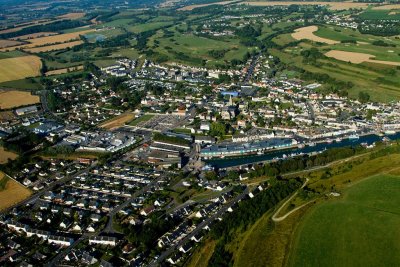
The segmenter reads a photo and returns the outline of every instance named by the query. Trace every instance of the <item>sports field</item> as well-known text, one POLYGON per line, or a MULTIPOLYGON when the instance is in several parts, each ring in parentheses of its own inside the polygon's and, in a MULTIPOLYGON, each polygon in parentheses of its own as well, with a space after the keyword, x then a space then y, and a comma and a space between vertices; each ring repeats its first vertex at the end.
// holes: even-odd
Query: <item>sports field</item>
POLYGON ((7 208, 25 199, 31 195, 31 191, 15 181, 9 178, 5 177, 4 173, 0 172, 0 184, 3 180, 3 183, 5 183, 5 185, 4 189, 0 190, 0 210, 6 209, 7 208), (7 179, 9 180, 5 181, 2 179, 7 179))
POLYGON ((398 204, 400 200, 400 176, 378 175, 366 179, 352 186, 345 191, 343 196, 318 205, 307 214, 298 229, 289 266, 376 266, 397 266, 400 261, 400 245, 398 241, 400 237, 400 208, 398 204))
POLYGON ((36 56, 23 56, 20 57, 0 59, 0 82, 4 82, 9 81, 22 79, 28 77, 34 77, 40 75, 40 69, 42 64, 40 58, 36 56))
POLYGON ((30 92, 13 90, 11 91, 0 91, 0 109, 8 109, 17 107, 27 105, 35 104, 40 102, 40 98, 38 96, 34 95, 33 96, 30 92))

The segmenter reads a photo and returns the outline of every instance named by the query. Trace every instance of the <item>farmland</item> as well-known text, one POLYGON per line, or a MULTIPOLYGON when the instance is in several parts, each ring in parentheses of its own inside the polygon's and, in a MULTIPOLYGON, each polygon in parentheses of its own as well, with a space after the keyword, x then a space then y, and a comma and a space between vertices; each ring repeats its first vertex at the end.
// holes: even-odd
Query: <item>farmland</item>
POLYGON ((5 91, 1 92, 0 90, 0 109, 8 109, 20 106, 35 104, 40 102, 39 96, 35 96, 30 93, 31 92, 19 91, 5 91))
POLYGON ((395 266, 400 260, 399 254, 395 252, 400 249, 398 241, 398 229, 400 225, 399 208, 397 204, 399 200, 399 188, 400 176, 378 175, 365 180, 347 189, 342 197, 337 200, 331 200, 316 206, 310 213, 306 215, 299 228, 294 246, 293 256, 290 262, 290 266, 395 266))
POLYGON ((69 13, 68 13, 64 15, 59 16, 58 18, 63 19, 77 19, 81 18, 85 16, 85 13, 81 12, 71 13, 73 12, 69 13))
POLYGON ((360 53, 352 52, 348 52, 337 50, 332 50, 324 54, 328 57, 331 57, 339 60, 353 63, 357 64, 365 62, 375 63, 382 64, 392 65, 396 66, 400 66, 400 62, 376 60, 370 58, 374 58, 374 56, 369 54, 360 53))
POLYGON ((293 38, 297 40, 306 39, 308 39, 312 41, 330 44, 335 44, 340 42, 333 40, 325 38, 320 37, 314 34, 314 32, 318 31, 318 27, 316 26, 308 26, 306 27, 300 28, 295 30, 295 31, 292 35, 293 38))
POLYGON ((33 38, 28 40, 29 44, 11 47, 2 50, 2 51, 15 49, 20 48, 25 49, 32 52, 37 52, 54 50, 73 46, 79 44, 77 43, 71 42, 79 39, 79 36, 94 31, 92 30, 84 30, 82 31, 53 35, 42 37, 37 38, 33 38))
POLYGON ((5 173, 0 172, 0 181, 5 181, 2 179, 8 179, 5 184, 5 188, 1 191, 0 192, 0 210, 6 209, 7 208, 25 199, 31 195, 31 192, 26 188, 12 179, 8 178, 3 174, 5 173))
POLYGON ((20 57, 0 59, 0 82, 16 80, 28 77, 34 77, 40 75, 41 62, 39 57, 35 56, 24 56, 20 57))
POLYGON ((14 46, 21 44, 21 42, 10 40, 0 40, 0 48, 4 48, 14 46))
POLYGON ((75 71, 82 70, 83 68, 83 66, 81 65, 77 66, 76 66, 68 68, 59 69, 53 70, 46 72, 46 74, 44 75, 49 76, 54 75, 63 74, 75 71))
POLYGON ((368 3, 344 2, 332 2, 314 1, 304 1, 300 2, 294 1, 275 1, 277 2, 271 1, 257 1, 251 2, 253 1, 247 1, 249 2, 244 2, 242 3, 247 4, 253 6, 279 6, 300 5, 321 5, 328 6, 329 9, 334 10, 345 10, 353 8, 359 9, 363 9, 367 8, 369 4, 368 3))
POLYGON ((5 151, 3 147, 0 146, 0 164, 8 163, 6 162, 10 159, 13 160, 17 158, 18 155, 14 153, 9 151, 5 151))
POLYGON ((83 41, 74 41, 70 42, 67 42, 59 44, 51 45, 47 46, 28 48, 23 49, 32 53, 46 52, 50 51, 59 50, 76 46, 83 43, 83 41))
POLYGON ((184 11, 190 11, 196 8, 204 7, 212 5, 225 5, 236 2, 238 1, 222 1, 220 2, 215 2, 207 4, 203 4, 193 5, 186 6, 179 9, 177 10, 184 11))
MULTIPOLYGON (((313 33, 306 39, 304 34, 299 37, 302 41, 296 45, 288 47, 284 50, 274 49, 269 50, 271 53, 290 66, 295 66, 313 73, 324 73, 340 81, 350 82, 355 85, 348 89, 349 96, 356 97, 360 91, 365 90, 371 95, 374 100, 383 101, 389 101, 396 99, 400 96, 400 81, 388 73, 395 71, 400 61, 400 53, 399 46, 400 42, 395 38, 387 36, 384 40, 385 46, 375 45, 379 43, 380 37, 367 34, 363 34, 358 31, 335 26, 327 26, 319 25, 317 29, 308 27, 309 31, 313 33), (318 64, 310 64, 305 62, 301 52, 315 47, 323 56, 317 59, 318 64), (315 38, 320 38, 331 40, 331 44, 320 42, 317 43, 315 38)), ((272 40, 280 46, 284 46, 294 41, 293 34, 286 33, 276 37, 272 40)))

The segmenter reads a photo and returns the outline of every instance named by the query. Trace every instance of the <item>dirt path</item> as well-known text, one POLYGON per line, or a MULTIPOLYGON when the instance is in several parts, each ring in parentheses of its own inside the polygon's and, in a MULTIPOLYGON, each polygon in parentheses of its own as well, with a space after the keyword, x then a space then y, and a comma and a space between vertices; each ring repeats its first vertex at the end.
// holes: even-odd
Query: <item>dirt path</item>
POLYGON ((276 211, 272 217, 272 220, 275 222, 279 222, 285 219, 291 214, 304 206, 312 202, 312 201, 306 203, 292 210, 284 215, 280 217, 278 217, 279 214, 288 203, 297 196, 298 192, 306 186, 309 180, 307 177, 306 180, 300 189, 296 191, 293 195, 282 204, 280 208, 276 211))

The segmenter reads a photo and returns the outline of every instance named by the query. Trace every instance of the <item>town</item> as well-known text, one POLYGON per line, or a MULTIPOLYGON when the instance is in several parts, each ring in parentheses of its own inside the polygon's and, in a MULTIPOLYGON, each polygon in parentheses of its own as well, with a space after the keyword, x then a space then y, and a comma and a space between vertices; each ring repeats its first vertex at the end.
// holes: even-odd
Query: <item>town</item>
MULTIPOLYGON (((81 48, 72 47, 59 53, 74 53, 89 46, 93 53, 107 53, 107 64, 100 65, 86 59, 77 69, 53 76, 42 70, 59 55, 51 50, 44 52, 42 63, 41 89, 23 92, 37 101, 5 108, 0 102, 0 147, 2 152, 16 153, 0 163, 0 192, 9 180, 26 191, 26 197, 12 202, 0 212, 0 266, 185 266, 203 242, 218 234, 225 238, 235 217, 246 228, 246 211, 258 204, 262 204, 254 213, 259 217, 304 187, 311 196, 318 194, 306 187, 309 179, 300 176, 283 179, 285 173, 311 170, 348 157, 355 157, 393 146, 391 141, 400 138, 400 100, 377 101, 370 91, 357 88, 349 94, 348 89, 358 86, 357 81, 342 81, 323 74, 314 75, 306 68, 336 68, 338 58, 333 61, 323 45, 367 45, 354 37, 331 43, 322 37, 315 37, 316 49, 307 38, 296 39, 294 29, 315 32, 318 27, 340 27, 345 31, 370 34, 383 27, 389 32, 393 21, 364 21, 345 12, 339 14, 326 12, 322 6, 314 6, 316 13, 298 6, 266 7, 266 11, 276 12, 269 16, 245 5, 240 5, 221 15, 207 17, 198 24, 187 26, 187 31, 196 38, 215 41, 219 38, 241 38, 241 45, 247 40, 245 47, 208 49, 207 55, 216 60, 192 58, 190 53, 174 52, 178 60, 168 60, 157 55, 158 41, 144 31, 133 36, 123 31, 122 41, 135 42, 136 49, 142 43, 153 43, 152 49, 140 55, 126 56, 127 47, 118 57, 111 57, 111 52, 101 50, 114 41, 123 46, 109 36, 100 39, 98 34, 121 30, 108 18, 126 12, 95 15, 90 22, 97 26, 94 43, 88 36, 82 38, 81 48), (270 36, 264 45, 250 43, 260 37, 264 26, 283 25, 287 24, 292 28, 273 29, 283 35, 270 36), (292 68, 280 56, 283 50, 294 57, 300 56, 305 69, 292 68), (236 50, 245 51, 242 60, 221 60, 229 53, 236 50)), ((185 31, 177 27, 172 34, 167 25, 152 34, 169 37, 168 42, 178 45, 177 37, 185 31)), ((396 85, 389 77, 395 77, 398 70, 386 70, 372 82, 396 85)), ((334 184, 320 195, 326 198, 340 195, 334 184)), ((386 39, 373 45, 398 49, 386 39)), ((214 245, 218 256, 228 250, 214 245)), ((362 71, 373 73, 372 67, 363 66, 362 71)), ((332 174, 329 170, 320 175, 329 178, 332 174)), ((2 53, 23 53, 19 49, 2 53)), ((352 63, 344 62, 342 66, 350 68, 352 63)), ((10 87, 4 93, 16 93, 10 87)), ((175 50, 165 45, 167 53, 175 50)))

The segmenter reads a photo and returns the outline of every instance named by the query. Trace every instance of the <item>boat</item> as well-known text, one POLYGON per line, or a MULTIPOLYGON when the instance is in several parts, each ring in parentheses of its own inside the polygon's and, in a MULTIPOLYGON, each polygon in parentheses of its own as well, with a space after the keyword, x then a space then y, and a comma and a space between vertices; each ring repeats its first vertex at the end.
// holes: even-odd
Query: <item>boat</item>
POLYGON ((299 144, 298 147, 300 149, 304 148, 305 146, 305 144, 301 143, 303 144, 299 144))
POLYGON ((311 147, 317 146, 316 145, 316 143, 312 142, 311 141, 308 145, 311 147))
POLYGON ((326 142, 329 144, 333 142, 333 140, 332 139, 328 139, 326 142))
POLYGON ((397 133, 393 130, 388 130, 384 132, 386 136, 387 135, 393 135, 397 133))
POLYGON ((355 134, 353 134, 349 136, 348 139, 352 140, 359 139, 359 135, 355 134))
POLYGON ((339 137, 338 136, 335 140, 337 143, 341 142, 343 140, 339 137))

